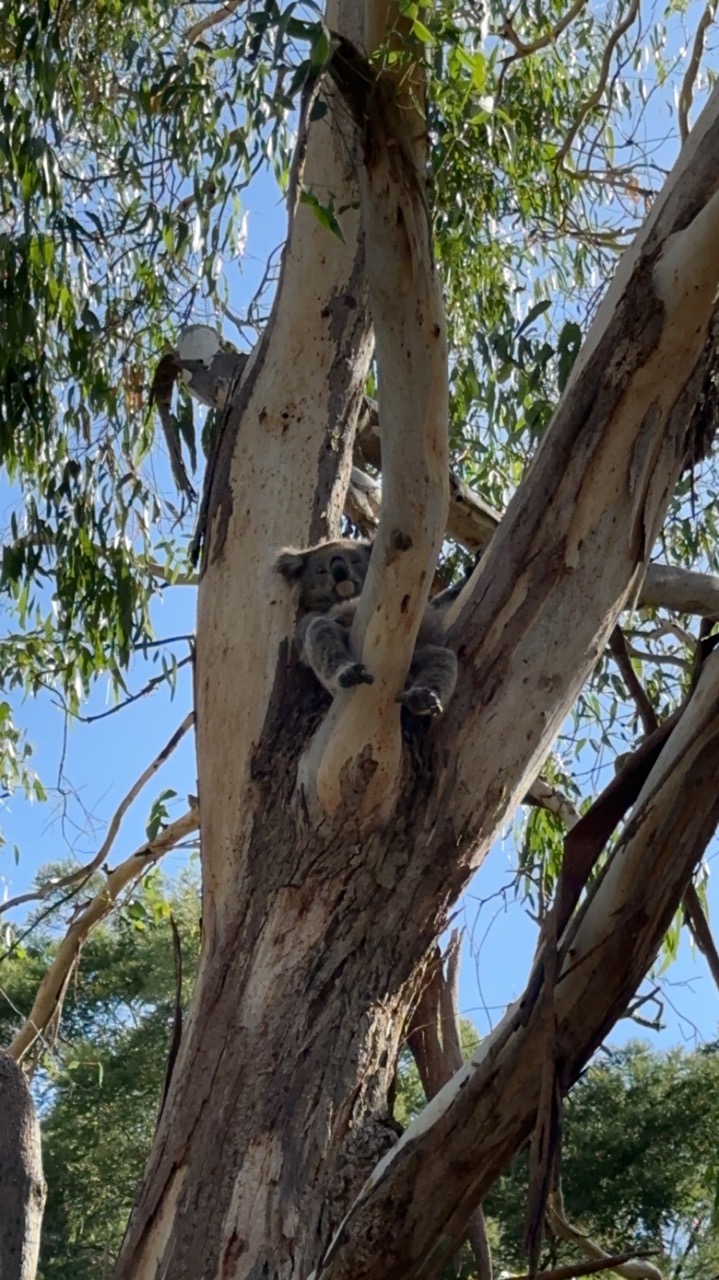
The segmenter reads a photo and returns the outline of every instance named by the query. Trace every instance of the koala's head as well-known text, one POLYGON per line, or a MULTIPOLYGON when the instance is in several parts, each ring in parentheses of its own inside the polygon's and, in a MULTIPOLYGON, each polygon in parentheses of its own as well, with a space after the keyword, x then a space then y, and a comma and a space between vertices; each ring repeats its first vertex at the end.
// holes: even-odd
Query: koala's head
POLYGON ((304 551, 283 551, 276 561, 276 568, 289 582, 300 587, 300 604, 305 610, 325 612, 334 605, 358 596, 361 592, 367 572, 372 547, 371 543, 346 539, 340 539, 324 543, 304 551))

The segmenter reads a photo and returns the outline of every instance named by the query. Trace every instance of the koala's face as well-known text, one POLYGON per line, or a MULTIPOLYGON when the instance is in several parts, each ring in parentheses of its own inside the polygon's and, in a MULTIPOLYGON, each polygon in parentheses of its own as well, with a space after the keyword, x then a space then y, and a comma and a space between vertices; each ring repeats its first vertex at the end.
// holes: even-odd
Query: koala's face
POLYGON ((299 585, 301 606, 308 611, 325 612, 338 603, 352 599, 361 593, 370 560, 371 544, 345 539, 324 543, 305 552, 284 552, 278 558, 276 567, 288 580, 299 585))

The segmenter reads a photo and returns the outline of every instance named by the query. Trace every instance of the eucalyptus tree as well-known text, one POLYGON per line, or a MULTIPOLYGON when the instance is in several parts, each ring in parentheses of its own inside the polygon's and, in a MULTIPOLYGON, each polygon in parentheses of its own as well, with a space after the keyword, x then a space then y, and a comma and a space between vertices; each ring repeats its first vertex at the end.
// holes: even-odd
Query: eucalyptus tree
POLYGON ((21 628, 3 643, 5 682, 58 690, 71 715, 98 674, 122 687, 133 652, 151 642, 151 597, 183 572, 190 541, 182 511, 149 483, 149 383, 176 455, 183 441, 192 467, 196 437, 186 412, 169 413, 174 377, 200 372, 182 357, 182 328, 206 299, 227 314, 221 259, 236 244, 235 197, 259 164, 272 163, 287 191, 288 233, 269 316, 218 402, 192 542, 199 573, 194 679, 199 798, 113 871, 104 846, 69 886, 105 866, 106 884, 79 911, 8 1050, 20 1062, 39 1053, 89 929, 162 853, 200 827, 203 880, 202 945, 198 975, 147 1168, 116 1267, 117 1277, 434 1275, 460 1244, 472 1215, 526 1135, 534 1133, 527 1241, 536 1264, 561 1098, 635 993, 688 891, 717 822, 717 656, 708 635, 718 596, 711 560, 719 219, 719 99, 715 92, 688 131, 707 23, 703 17, 679 88, 681 153, 666 181, 633 143, 671 66, 661 23, 650 31, 657 85, 633 100, 625 66, 643 55, 638 0, 595 14, 584 4, 546 14, 330 0, 327 11, 227 6, 205 14, 147 4, 12 5, 1 45, 6 178, 3 193, 3 458, 25 492, 4 553, 4 581, 21 628), (399 1045, 450 909, 525 796, 545 806, 527 835, 530 858, 553 839, 555 856, 540 867, 541 940, 524 996, 399 1141, 388 1108, 399 1045), (279 551, 337 535, 345 514, 378 527, 350 643, 375 680, 329 699, 293 657, 297 602, 275 568, 279 551), (469 549, 488 547, 449 613, 459 684, 445 715, 428 722, 401 715, 398 701, 447 531, 469 549), (615 781, 580 815, 548 757, 572 709, 584 734, 624 756, 615 781), (367 438, 382 476, 363 512, 350 503, 367 438), (623 243, 629 244, 578 351, 585 302, 623 243), (667 607, 685 616, 656 623, 650 611, 667 607), (162 513, 182 531, 168 540, 162 513), (648 564, 659 542, 668 563, 648 564))

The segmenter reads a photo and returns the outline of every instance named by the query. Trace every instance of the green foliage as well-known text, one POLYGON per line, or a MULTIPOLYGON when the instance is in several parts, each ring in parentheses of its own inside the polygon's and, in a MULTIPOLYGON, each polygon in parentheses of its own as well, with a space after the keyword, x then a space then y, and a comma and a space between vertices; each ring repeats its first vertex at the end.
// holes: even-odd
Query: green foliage
MULTIPOLYGON (((62 1034, 35 1081, 42 1116, 44 1169, 48 1188, 41 1257, 41 1280, 94 1280, 108 1272, 123 1233, 154 1130, 173 1023, 176 986, 169 913, 175 918, 182 942, 184 978, 183 1000, 186 1004, 192 984, 199 943, 199 899, 195 881, 185 878, 168 893, 156 875, 143 885, 109 923, 95 930, 85 945, 77 972, 68 989, 63 1015, 62 1034)), ((53 933, 37 931, 25 948, 4 963, 0 1007, 0 1037, 7 1043, 20 1012, 29 1010, 37 985, 58 946, 53 933)))
MULTIPOLYGON (((653 1052, 648 1045, 636 1042, 594 1060, 571 1091, 565 1105, 562 1152, 562 1183, 567 1220, 609 1251, 657 1250, 656 1262, 666 1275, 682 1275, 685 1280, 704 1280, 719 1269, 718 1168, 716 1154, 719 1144, 719 1044, 693 1051, 653 1052)), ((526 1148, 494 1187, 484 1205, 496 1274, 526 1271, 526 1258, 522 1246, 527 1200, 527 1153, 526 1148)), ((394 1115, 405 1127, 423 1108, 424 1098, 416 1067, 408 1052, 400 1060, 394 1115)), ((549 1235, 543 1266, 561 1265, 577 1258, 577 1251, 549 1235)), ((466 1055, 477 1045, 477 1032, 469 1020, 462 1020, 462 1036, 466 1055)), ((458 1263, 462 1278, 475 1275, 471 1258, 465 1248, 458 1263)))
MULTIPOLYGON (((714 1274, 719 1266, 719 1221, 716 1216, 717 1169, 716 1154, 719 1143, 719 1047, 714 1045, 688 1053, 678 1049, 665 1054, 654 1053, 645 1045, 635 1043, 602 1059, 595 1059, 570 1094, 566 1106, 562 1154, 562 1177, 566 1215, 571 1223, 598 1241, 605 1250, 656 1249, 656 1263, 669 1275, 681 1264, 684 1280, 696 1280, 714 1274)), ((500 1259, 510 1271, 525 1268, 520 1244, 526 1205, 527 1152, 523 1152, 489 1195, 485 1209, 501 1227, 500 1259)), ((577 1253, 557 1240, 547 1249, 551 1264, 564 1262, 577 1253)))

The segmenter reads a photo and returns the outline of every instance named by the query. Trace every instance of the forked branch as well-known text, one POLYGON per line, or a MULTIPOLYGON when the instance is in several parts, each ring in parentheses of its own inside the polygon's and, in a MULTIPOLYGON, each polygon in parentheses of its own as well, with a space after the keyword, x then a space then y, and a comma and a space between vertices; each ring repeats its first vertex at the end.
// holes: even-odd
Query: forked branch
POLYGON ((10 899, 0 905, 0 914, 30 902, 45 900, 66 888, 84 883, 103 865, 109 855, 125 815, 144 787, 163 765, 174 751, 193 723, 194 715, 191 711, 158 754, 132 785, 121 801, 111 819, 104 839, 97 852, 90 861, 61 877, 49 879, 36 889, 10 899))
POLYGON ((59 947, 54 960, 39 985, 31 1011, 9 1047, 8 1053, 19 1062, 52 1020, 60 1012, 68 982, 83 944, 93 927, 108 914, 125 888, 139 879, 145 871, 167 852, 174 848, 199 827, 199 811, 193 808, 166 826, 154 840, 144 845, 113 870, 106 872, 104 885, 71 925, 59 947))

